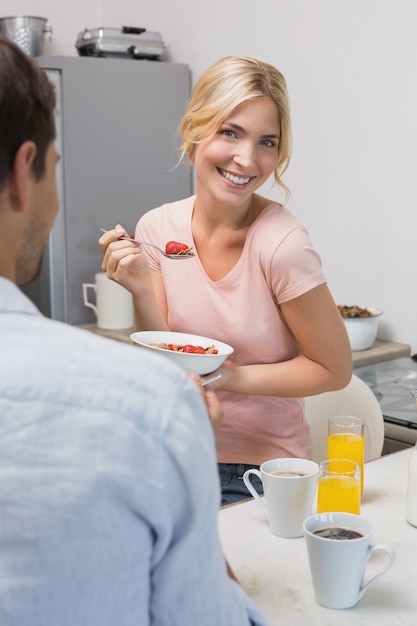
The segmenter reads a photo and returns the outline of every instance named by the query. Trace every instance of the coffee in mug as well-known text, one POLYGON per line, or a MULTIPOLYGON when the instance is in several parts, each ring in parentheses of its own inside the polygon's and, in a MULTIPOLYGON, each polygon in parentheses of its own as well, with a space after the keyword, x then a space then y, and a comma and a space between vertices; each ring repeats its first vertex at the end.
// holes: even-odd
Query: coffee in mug
POLYGON ((312 472, 304 470, 298 469, 274 469, 269 472, 269 473, 273 475, 280 476, 292 477, 301 476, 305 476, 311 473, 312 472))
POLYGON ((332 527, 330 528, 325 528, 314 531, 314 535, 325 538, 333 540, 347 540, 360 538, 364 535, 359 532, 348 528, 332 527))

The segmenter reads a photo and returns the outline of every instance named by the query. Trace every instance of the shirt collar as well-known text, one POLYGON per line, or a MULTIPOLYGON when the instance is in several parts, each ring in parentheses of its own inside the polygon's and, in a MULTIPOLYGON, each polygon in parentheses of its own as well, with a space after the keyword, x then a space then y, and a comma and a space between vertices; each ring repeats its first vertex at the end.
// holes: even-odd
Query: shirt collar
POLYGON ((30 299, 23 293, 15 283, 8 279, 0 276, 0 313, 9 313, 13 312, 36 315, 36 314, 40 315, 40 312, 30 299))

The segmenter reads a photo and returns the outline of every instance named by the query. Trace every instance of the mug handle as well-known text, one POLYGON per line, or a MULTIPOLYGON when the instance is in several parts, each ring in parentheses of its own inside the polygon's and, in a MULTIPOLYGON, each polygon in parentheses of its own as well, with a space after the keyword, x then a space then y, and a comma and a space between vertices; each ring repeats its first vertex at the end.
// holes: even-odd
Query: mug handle
POLYGON ((365 585, 360 587, 359 594, 359 601, 366 591, 380 578, 387 572, 394 563, 396 556, 394 549, 388 544, 377 544, 373 546, 370 546, 368 554, 368 561, 372 554, 377 551, 382 551, 388 554, 389 560, 387 564, 365 585))
POLYGON ((96 285, 94 284, 88 284, 84 283, 82 284, 83 296, 83 301, 85 306, 90 308, 92 308, 97 317, 98 314, 97 307, 88 300, 88 289, 91 288, 96 292, 96 285))
POLYGON ((260 496, 253 486, 250 479, 250 474, 254 474, 262 480, 261 471, 253 468, 248 470, 244 473, 243 478, 244 483, 248 490, 258 503, 261 508, 264 512, 268 519, 267 509, 263 501, 260 496))

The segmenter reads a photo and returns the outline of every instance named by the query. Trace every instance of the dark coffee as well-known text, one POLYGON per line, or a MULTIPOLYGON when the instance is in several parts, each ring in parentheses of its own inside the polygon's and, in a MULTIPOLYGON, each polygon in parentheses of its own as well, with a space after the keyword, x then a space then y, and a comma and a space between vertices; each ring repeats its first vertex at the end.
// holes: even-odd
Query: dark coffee
POLYGON ((310 475, 311 471, 307 470, 296 469, 292 469, 278 468, 279 469, 274 469, 269 471, 268 474, 269 473, 276 476, 291 477, 298 477, 310 475))
POLYGON ((324 538, 336 540, 344 540, 355 539, 363 537, 363 535, 357 531, 348 528, 334 527, 328 527, 330 528, 325 528, 314 531, 313 534, 324 538))

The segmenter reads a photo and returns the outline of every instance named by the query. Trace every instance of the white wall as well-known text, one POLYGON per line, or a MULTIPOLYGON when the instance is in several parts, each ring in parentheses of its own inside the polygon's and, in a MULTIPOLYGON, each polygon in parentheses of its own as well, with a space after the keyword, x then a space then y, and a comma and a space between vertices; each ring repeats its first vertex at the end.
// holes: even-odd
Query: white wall
POLYGON ((411 344, 417 353, 417 249, 414 245, 417 235, 417 157, 417 3, 413 0, 261 0, 255 3, 244 0, 213 0, 206 2, 191 0, 153 0, 147 3, 134 0, 69 0, 36 2, 36 12, 33 1, 2 0, 2 15, 30 14, 46 16, 54 27, 53 53, 74 55, 76 34, 85 27, 134 25, 161 32, 172 61, 189 63, 194 78, 217 58, 227 54, 251 55, 275 64, 286 76, 292 104, 294 140, 294 155, 285 180, 292 190, 290 208, 308 228, 316 247, 321 254, 330 286, 338 303, 380 307, 385 311, 380 324, 380 337, 411 344))

